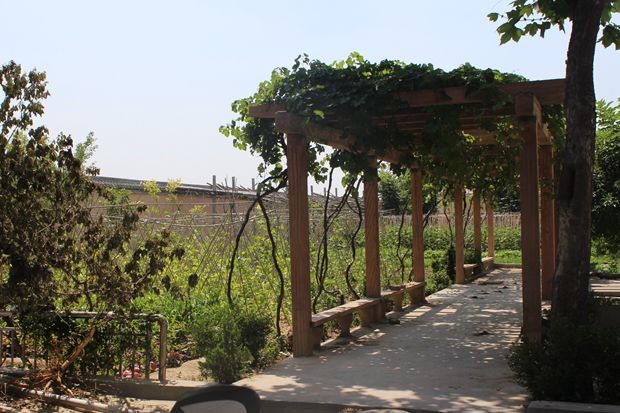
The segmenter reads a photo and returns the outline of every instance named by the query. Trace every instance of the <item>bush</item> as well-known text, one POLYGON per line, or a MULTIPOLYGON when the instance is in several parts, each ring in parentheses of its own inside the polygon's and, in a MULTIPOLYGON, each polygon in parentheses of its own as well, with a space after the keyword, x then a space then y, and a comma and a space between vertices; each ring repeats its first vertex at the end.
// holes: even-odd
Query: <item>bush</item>
MULTIPOLYGON (((426 250, 443 250, 453 242, 450 232, 447 228, 433 227, 427 227, 424 233, 424 246, 426 250)), ((520 228, 504 227, 499 227, 494 229, 495 241, 495 246, 496 250, 520 250, 520 228)), ((465 244, 466 248, 473 248, 473 230, 468 230, 465 234, 465 244)), ((487 249, 487 229, 483 227, 482 231, 483 245, 483 249, 487 249)))
POLYGON ((455 267, 455 253, 453 245, 449 244, 450 246, 447 250, 443 251, 439 257, 435 257, 431 263, 432 273, 427 277, 425 290, 427 295, 432 294, 449 286, 454 282, 455 274, 454 265, 455 267))
POLYGON ((467 264, 480 264, 481 262, 481 253, 476 251, 472 249, 466 249, 464 252, 464 263, 467 264))
POLYGON ((431 274, 426 278, 426 285, 425 287, 426 295, 434 294, 436 292, 446 288, 450 286, 452 282, 450 278, 445 269, 440 269, 436 270, 433 270, 431 274))
POLYGON ((581 326, 576 326, 567 320, 551 318, 550 327, 541 343, 534 343, 522 341, 514 345, 509 356, 510 367, 516 374, 519 383, 525 386, 535 400, 551 400, 581 402, 612 403, 620 402, 620 335, 612 329, 605 329, 593 324, 581 326))
POLYGON ((424 231, 424 246, 425 250, 445 250, 452 242, 449 230, 447 228, 433 227, 428 226, 424 231))
POLYGON ((244 373, 253 368, 264 366, 274 361, 280 352, 276 341, 271 338, 272 330, 271 323, 268 317, 252 313, 239 312, 232 308, 225 306, 216 309, 197 323, 194 333, 197 354, 204 356, 205 361, 199 364, 204 377, 208 376, 220 383, 231 383, 240 379, 244 373))
POLYGON ((494 232, 495 238, 495 250, 521 250, 520 240, 521 240, 520 228, 504 227, 496 228, 494 232))

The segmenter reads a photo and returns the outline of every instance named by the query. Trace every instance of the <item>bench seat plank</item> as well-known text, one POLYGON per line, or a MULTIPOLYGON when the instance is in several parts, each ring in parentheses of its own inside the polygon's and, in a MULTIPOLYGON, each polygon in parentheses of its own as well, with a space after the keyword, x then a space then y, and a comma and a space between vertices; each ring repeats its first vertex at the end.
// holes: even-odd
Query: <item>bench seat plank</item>
POLYGON ((312 326, 318 326, 330 321, 364 308, 379 303, 380 299, 378 298, 361 298, 344 304, 312 315, 312 326))

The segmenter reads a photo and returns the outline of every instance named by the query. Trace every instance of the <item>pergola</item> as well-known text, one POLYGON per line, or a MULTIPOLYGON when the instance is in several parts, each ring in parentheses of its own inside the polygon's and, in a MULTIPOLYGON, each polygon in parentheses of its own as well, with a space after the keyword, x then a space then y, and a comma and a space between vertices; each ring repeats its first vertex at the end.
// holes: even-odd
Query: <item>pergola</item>
MULTIPOLYGON (((494 134, 483 129, 482 123, 497 116, 511 116, 518 123, 521 145, 519 157, 520 178, 522 271, 523 283, 523 333, 531 340, 540 340, 542 318, 541 311, 542 299, 550 298, 555 267, 556 231, 555 204, 550 184, 554 179, 552 143, 553 139, 543 120, 542 105, 562 104, 564 100, 565 79, 502 84, 499 88, 512 96, 512 103, 493 114, 480 115, 477 111, 482 99, 474 93, 470 95, 466 87, 456 87, 398 92, 396 98, 406 104, 396 112, 377 117, 376 122, 380 124, 388 119, 402 131, 410 132, 412 136, 422 134, 427 117, 426 108, 448 105, 459 105, 463 108, 460 121, 463 131, 478 138, 478 144, 492 148, 495 143, 494 134)), ((313 337, 310 276, 307 147, 309 140, 336 148, 368 156, 375 168, 378 160, 402 165, 406 157, 396 148, 389 148, 379 153, 371 148, 362 148, 350 133, 332 126, 337 122, 327 114, 324 123, 318 124, 288 111, 281 104, 264 104, 250 108, 250 117, 274 119, 276 131, 287 135, 288 190, 290 222, 290 269, 292 294, 293 356, 311 356, 315 341, 313 337)), ((375 171, 364 176, 365 277, 367 298, 381 299, 378 179, 375 171)), ((412 172, 413 277, 415 283, 424 283, 424 270, 422 172, 418 164, 406 164, 412 172)), ((464 238, 462 200, 463 188, 458 185, 455 191, 455 223, 456 283, 464 283, 464 238)), ((481 230, 480 197, 474 192, 473 205, 474 249, 481 250, 481 230)), ((488 255, 494 256, 494 243, 492 209, 487 199, 488 255)), ((382 316, 375 312, 375 320, 382 316)))

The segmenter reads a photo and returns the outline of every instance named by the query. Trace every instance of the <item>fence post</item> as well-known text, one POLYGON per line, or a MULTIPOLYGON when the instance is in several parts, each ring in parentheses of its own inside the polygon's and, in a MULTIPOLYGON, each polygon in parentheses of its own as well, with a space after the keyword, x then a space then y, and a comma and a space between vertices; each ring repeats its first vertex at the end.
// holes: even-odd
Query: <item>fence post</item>
POLYGON ((159 361, 158 379, 162 382, 166 381, 167 355, 167 321, 164 316, 158 315, 157 320, 159 324, 160 329, 159 338, 160 342, 159 361))
POLYGON ((152 339, 151 322, 148 318, 145 322, 145 365, 144 369, 145 373, 145 379, 149 380, 150 378, 151 347, 152 339))
POLYGON ((216 175, 212 175, 212 206, 211 210, 212 214, 212 223, 215 224, 217 223, 217 217, 216 219, 217 209, 217 204, 216 206, 217 196, 216 190, 217 186, 217 180, 216 175))

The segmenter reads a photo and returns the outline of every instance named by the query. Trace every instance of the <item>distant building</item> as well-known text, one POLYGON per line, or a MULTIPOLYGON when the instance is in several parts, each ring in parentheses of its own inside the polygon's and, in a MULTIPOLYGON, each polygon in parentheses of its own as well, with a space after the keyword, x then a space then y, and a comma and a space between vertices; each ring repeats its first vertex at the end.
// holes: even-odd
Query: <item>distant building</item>
POLYGON ((151 211, 147 210, 147 215, 164 214, 176 212, 187 212, 202 209, 203 212, 211 214, 223 214, 244 212, 256 196, 255 190, 241 186, 237 186, 233 177, 233 186, 218 184, 191 184, 181 183, 173 186, 175 191, 169 192, 169 182, 157 181, 147 181, 131 179, 97 176, 92 179, 99 187, 127 190, 131 203, 139 202, 149 206, 151 211), (146 186, 156 187, 155 191, 147 191, 146 186))

